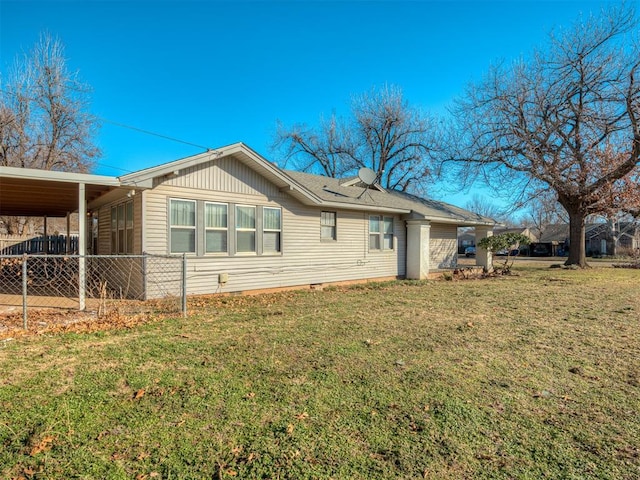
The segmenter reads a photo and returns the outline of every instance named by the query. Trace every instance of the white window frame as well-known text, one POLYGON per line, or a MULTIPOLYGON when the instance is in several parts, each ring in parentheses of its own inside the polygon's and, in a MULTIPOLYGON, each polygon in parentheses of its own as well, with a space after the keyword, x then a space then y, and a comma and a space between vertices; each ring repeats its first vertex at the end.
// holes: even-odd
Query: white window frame
POLYGON ((272 254, 282 254, 282 208, 278 207, 263 207, 262 210, 263 227, 262 244, 263 249, 262 253, 267 255, 272 254), (279 229, 266 228, 265 213, 268 210, 273 210, 279 212, 279 229), (265 233, 277 233, 278 239, 277 243, 278 247, 278 250, 266 250, 265 245, 265 233))
POLYGON ((384 251, 394 251, 395 236, 394 229, 394 218, 392 217, 380 215, 369 215, 369 235, 368 239, 369 245, 369 251, 373 251, 377 252, 384 251), (378 231, 371 231, 371 222, 374 218, 378 220, 378 231), (377 239, 378 245, 377 247, 372 247, 372 242, 371 240, 374 235, 377 239), (385 231, 385 226, 386 222, 390 222, 391 226, 391 230, 390 233, 385 231), (385 246, 385 241, 390 245, 389 247, 385 246))
POLYGON ((320 221, 320 237, 321 241, 337 241, 337 212, 333 211, 322 211, 320 221), (325 223, 327 213, 332 217, 333 223, 325 223), (331 228, 331 235, 326 237, 325 233, 325 229, 331 228))
POLYGON ((197 245, 198 241, 197 236, 197 202, 194 200, 179 198, 170 198, 169 201, 168 223, 169 229, 169 236, 168 241, 170 254, 195 254, 197 251, 197 245), (193 225, 174 225, 171 223, 172 219, 172 204, 175 202, 179 202, 192 203, 194 206, 194 221, 193 225), (193 250, 177 252, 173 250, 172 240, 172 232, 175 230, 193 230, 194 242, 193 250))
POLYGON ((257 245, 258 241, 257 234, 257 207, 254 205, 250 205, 236 204, 234 207, 235 219, 234 223, 235 237, 235 253, 238 255, 257 255, 257 245), (249 208, 253 209, 253 228, 242 227, 238 227, 238 222, 239 218, 238 211, 239 208, 249 208), (240 251, 238 247, 239 233, 245 233, 248 232, 253 232, 254 236, 253 249, 252 251, 240 251))
POLYGON ((134 205, 132 200, 120 203, 110 206, 110 250, 113 255, 133 254, 134 230, 134 205), (131 212, 131 219, 127 218, 131 212))
POLYGON ((205 210, 204 217, 205 215, 204 223, 205 229, 204 248, 205 254, 210 255, 229 255, 229 206, 227 203, 217 202, 205 202, 205 210), (207 205, 221 205, 225 207, 226 211, 226 227, 211 227, 207 225, 208 216, 207 213, 207 205), (224 232, 226 239, 226 249, 223 251, 209 251, 207 248, 207 232, 211 231, 224 232))

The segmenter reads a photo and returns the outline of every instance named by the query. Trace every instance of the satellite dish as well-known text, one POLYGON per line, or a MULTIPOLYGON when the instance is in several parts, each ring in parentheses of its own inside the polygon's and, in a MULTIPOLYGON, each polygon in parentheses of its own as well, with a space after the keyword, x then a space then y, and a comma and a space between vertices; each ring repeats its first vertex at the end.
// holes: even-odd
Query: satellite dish
POLYGON ((372 185, 376 182, 377 177, 376 173, 371 169, 366 167, 361 167, 358 172, 358 176, 361 181, 368 186, 372 185))

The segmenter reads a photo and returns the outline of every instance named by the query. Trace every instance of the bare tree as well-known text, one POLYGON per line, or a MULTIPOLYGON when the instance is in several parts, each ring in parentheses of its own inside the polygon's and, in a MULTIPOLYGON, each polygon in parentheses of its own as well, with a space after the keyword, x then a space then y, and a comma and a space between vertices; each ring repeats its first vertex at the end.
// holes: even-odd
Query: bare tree
POLYGON ((547 50, 537 51, 528 59, 491 69, 483 82, 470 86, 455 110, 460 150, 452 156, 465 162, 467 173, 474 170, 492 181, 521 181, 518 193, 546 188, 555 192, 558 201, 567 212, 570 224, 570 249, 567 263, 587 267, 584 241, 585 219, 588 215, 638 205, 638 185, 632 180, 637 177, 640 157, 640 49, 636 38, 637 24, 634 11, 623 7, 609 9, 599 17, 592 17, 557 36, 552 36, 547 50))
POLYGON ((511 223, 511 220, 506 212, 500 207, 485 196, 478 194, 474 194, 470 200, 466 202, 465 207, 468 210, 483 216, 495 219, 496 220, 501 223, 511 223))
POLYGON ((274 148, 281 150, 287 160, 293 160, 295 167, 304 171, 312 171, 319 168, 325 174, 332 177, 355 174, 360 167, 368 167, 375 171, 380 184, 386 188, 404 191, 422 189, 431 176, 430 157, 437 148, 437 122, 431 117, 409 105, 398 87, 388 86, 353 97, 351 107, 351 117, 343 121, 334 115, 328 120, 321 119, 319 128, 310 128, 303 125, 286 128, 280 125, 274 143, 274 148))
MULTIPOLYGON (((86 172, 90 170, 93 161, 100 153, 93 140, 98 126, 97 120, 89 113, 88 104, 89 88, 78 80, 77 73, 70 72, 66 63, 63 46, 60 41, 47 34, 43 34, 30 53, 17 60, 12 71, 2 82, 0 92, 0 165, 62 171, 86 172)), ((24 219, 1 218, 9 233, 20 233, 25 223, 24 219)))
POLYGON ((523 221, 535 231, 538 238, 542 237, 549 226, 556 224, 565 224, 569 223, 568 217, 563 207, 558 203, 556 195, 548 190, 538 192, 536 196, 530 201, 523 221))

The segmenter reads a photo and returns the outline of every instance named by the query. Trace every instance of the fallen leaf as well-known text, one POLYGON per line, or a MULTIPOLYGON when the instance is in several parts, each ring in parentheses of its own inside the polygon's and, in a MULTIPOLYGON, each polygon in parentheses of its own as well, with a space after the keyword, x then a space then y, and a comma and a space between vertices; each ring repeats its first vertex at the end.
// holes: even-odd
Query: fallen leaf
POLYGON ((35 456, 44 451, 50 449, 55 437, 50 436, 46 436, 41 439, 39 443, 32 447, 30 454, 31 456, 35 456))
POLYGON ((293 433, 294 429, 294 425, 292 424, 288 424, 286 431, 287 431, 287 434, 291 435, 293 433))
POLYGON ((296 418, 299 420, 303 420, 308 418, 309 416, 310 415, 306 412, 304 412, 296 416, 296 418))
POLYGON ((145 390, 143 389, 139 389, 139 390, 135 392, 133 399, 135 400, 139 399, 145 395, 145 390))

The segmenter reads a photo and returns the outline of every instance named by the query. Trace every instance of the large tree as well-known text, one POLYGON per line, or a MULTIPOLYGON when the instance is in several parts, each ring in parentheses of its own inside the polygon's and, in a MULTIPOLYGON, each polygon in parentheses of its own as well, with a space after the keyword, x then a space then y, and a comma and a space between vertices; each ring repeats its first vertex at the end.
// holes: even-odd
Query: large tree
POLYGON ((360 167, 367 167, 376 172, 378 181, 383 187, 402 191, 423 189, 431 176, 430 159, 437 147, 437 123, 432 117, 409 105, 399 87, 386 86, 354 97, 351 104, 351 116, 347 119, 341 119, 334 114, 328 120, 321 118, 319 126, 314 129, 301 124, 288 128, 280 125, 273 146, 281 150, 287 160, 292 160, 296 168, 305 171, 320 171, 324 174, 333 177, 355 174, 360 167))
POLYGON ((464 162, 468 173, 474 169, 494 184, 505 181, 522 181, 516 193, 552 190, 567 213, 570 223, 570 249, 567 263, 586 267, 584 238, 585 220, 588 215, 621 209, 631 209, 638 204, 638 165, 640 158, 640 50, 637 38, 637 22, 633 11, 623 7, 610 9, 598 17, 591 17, 556 35, 552 35, 546 49, 536 51, 529 57, 508 65, 500 65, 491 69, 484 80, 470 86, 455 107, 457 152, 452 156, 464 162))
MULTIPOLYGON (((62 171, 85 172, 89 171, 95 158, 100 154, 94 142, 94 136, 98 127, 97 119, 89 113, 88 104, 89 88, 78 79, 78 75, 68 69, 62 43, 51 35, 43 34, 31 52, 17 59, 11 71, 0 80, 0 165, 62 171)), ((1 219, 10 233, 19 234, 25 220, 5 217, 1 219)))

